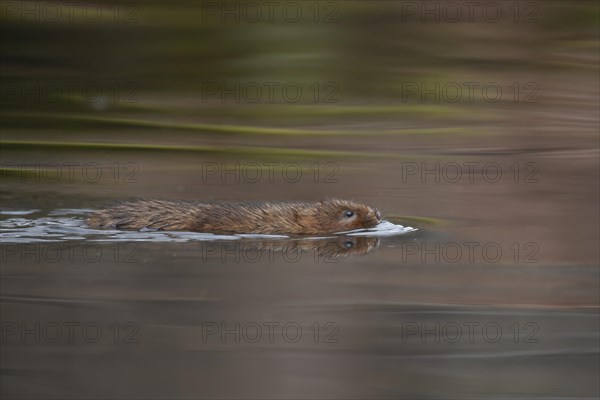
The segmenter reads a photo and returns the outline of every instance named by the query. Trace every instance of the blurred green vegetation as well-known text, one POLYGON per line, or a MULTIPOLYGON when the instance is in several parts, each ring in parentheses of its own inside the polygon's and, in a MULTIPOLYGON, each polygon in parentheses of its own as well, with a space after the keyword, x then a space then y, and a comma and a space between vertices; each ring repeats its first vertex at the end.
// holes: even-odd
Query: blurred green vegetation
MULTIPOLYGON (((375 134, 459 135, 487 133, 484 121, 497 121, 513 97, 504 95, 500 103, 485 102, 479 89, 471 100, 464 94, 456 102, 431 100, 437 95, 446 95, 444 84, 495 81, 507 88, 521 75, 532 81, 534 74, 596 72, 598 67, 598 2, 527 2, 514 9, 516 2, 502 2, 503 17, 497 22, 488 22, 477 8, 472 21, 422 21, 423 15, 409 13, 402 1, 372 1, 285 2, 270 15, 262 2, 99 2, 102 17, 92 23, 80 7, 70 9, 63 5, 61 18, 53 22, 42 10, 52 2, 27 2, 36 12, 24 12, 22 2, 8 2, 2 6, 0 41, 2 49, 2 115, 0 127, 10 140, 44 132, 46 142, 53 141, 53 131, 90 133, 85 140, 98 141, 110 136, 111 129, 120 128, 121 138, 127 128, 139 145, 148 144, 138 133, 150 129, 221 135, 306 135, 375 134), (292 23, 282 9, 291 3, 300 8, 302 16, 292 23), (253 3, 262 8, 262 20, 253 23, 253 3), (302 92, 298 97, 282 91, 286 84, 302 92), (254 97, 257 86, 263 93, 254 97), (407 82, 413 91, 407 96, 407 82), (272 99, 266 93, 273 88, 272 99)), ((178 141, 174 146, 188 145, 178 141)))

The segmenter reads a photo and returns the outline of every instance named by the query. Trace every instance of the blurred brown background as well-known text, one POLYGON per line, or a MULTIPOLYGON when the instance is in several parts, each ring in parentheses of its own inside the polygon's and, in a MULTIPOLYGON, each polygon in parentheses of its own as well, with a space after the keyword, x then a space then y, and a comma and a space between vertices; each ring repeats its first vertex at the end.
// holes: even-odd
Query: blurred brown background
MULTIPOLYGON (((310 255, 294 263, 278 252, 270 259, 235 259, 245 249, 220 243, 160 243, 87 235, 82 242, 61 235, 61 255, 73 251, 75 256, 50 263, 39 240, 57 240, 44 235, 2 244, 2 393, 5 398, 545 398, 588 398, 598 396, 599 170, 599 5, 591 1, 485 1, 476 3, 415 1, 151 2, 84 2, 76 3, 3 1, 1 8, 1 210, 38 210, 20 222, 31 227, 58 208, 97 208, 119 200, 141 197, 192 200, 307 200, 343 196, 374 204, 388 220, 422 228, 416 235, 382 239, 376 251, 326 262, 310 255), (285 341, 201 340, 207 322, 237 323, 296 322, 304 327, 304 340, 296 344, 285 341), (103 340, 96 343, 22 339, 22 325, 98 322, 104 329, 103 340), (498 342, 483 340, 452 342, 438 329, 441 342, 420 340, 421 322, 436 333, 436 325, 472 323, 496 323, 504 329, 498 342), (339 328, 339 343, 313 343, 310 325, 331 322, 339 328), (135 322, 140 343, 114 344, 110 325, 135 322), (528 322, 537 327, 535 343, 513 338, 528 322), (97 244, 102 256, 95 264, 81 255, 85 244, 97 244), (135 262, 127 262, 109 246, 133 245, 135 262), (406 332, 416 324, 420 332, 404 342, 406 332), (497 257, 481 251, 491 246, 502 251, 497 257)), ((11 215, 2 216, 8 236, 15 228, 11 215)))

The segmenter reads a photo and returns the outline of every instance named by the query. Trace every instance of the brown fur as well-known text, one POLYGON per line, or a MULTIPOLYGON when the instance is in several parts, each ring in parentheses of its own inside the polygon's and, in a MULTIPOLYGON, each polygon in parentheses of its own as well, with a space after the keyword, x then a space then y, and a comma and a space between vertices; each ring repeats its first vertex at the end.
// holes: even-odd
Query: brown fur
POLYGON ((316 203, 294 202, 274 202, 229 204, 223 203, 165 201, 157 200, 144 200, 121 204, 105 210, 101 210, 91 215, 87 220, 88 226, 99 228, 112 228, 127 230, 152 229, 170 231, 187 231, 226 234, 250 234, 317 235, 373 227, 380 222, 380 215, 377 210, 369 206, 348 200, 332 199, 316 203), (350 218, 344 214, 349 210, 355 214, 350 218))

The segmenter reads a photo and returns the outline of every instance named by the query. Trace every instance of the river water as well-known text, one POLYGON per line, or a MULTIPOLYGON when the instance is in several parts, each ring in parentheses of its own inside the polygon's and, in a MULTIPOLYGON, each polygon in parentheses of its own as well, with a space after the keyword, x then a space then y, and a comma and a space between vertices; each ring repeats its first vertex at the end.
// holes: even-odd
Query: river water
POLYGON ((240 22, 221 19, 220 9, 191 4, 131 3, 110 12, 110 21, 23 21, 32 16, 6 8, 2 28, 2 77, 0 230, 1 398, 25 398, 380 399, 485 399, 598 398, 599 390, 599 123, 598 14, 591 2, 492 2, 504 11, 498 24, 476 13, 476 22, 422 21, 418 8, 423 2, 350 2, 318 2, 319 16, 310 2, 292 2, 309 20, 290 23, 291 13, 263 23, 252 23, 239 2, 240 22), (97 231, 85 226, 86 214, 121 201, 141 198, 220 201, 290 200, 313 201, 340 196, 377 206, 386 222, 375 231, 302 238, 257 235, 219 236, 205 233, 97 231), (256 89, 275 88, 274 99, 256 97, 256 89), (303 94, 297 102, 290 91, 300 88, 303 94), (102 88, 102 96, 91 90, 92 82, 102 88))

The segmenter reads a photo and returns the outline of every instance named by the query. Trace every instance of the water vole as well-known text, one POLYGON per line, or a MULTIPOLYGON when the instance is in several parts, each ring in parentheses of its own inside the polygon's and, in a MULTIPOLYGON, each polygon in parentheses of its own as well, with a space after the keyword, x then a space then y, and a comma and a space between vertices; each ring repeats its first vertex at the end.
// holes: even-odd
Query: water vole
POLYGON ((88 218, 87 222, 91 227, 112 229, 137 230, 145 228, 168 231, 187 231, 226 234, 249 234, 319 235, 364 228, 370 228, 375 226, 382 220, 379 211, 367 205, 348 200, 332 199, 314 203, 299 202, 218 203, 214 202, 194 202, 151 200, 142 200, 121 204, 108 209, 97 211, 88 218))

